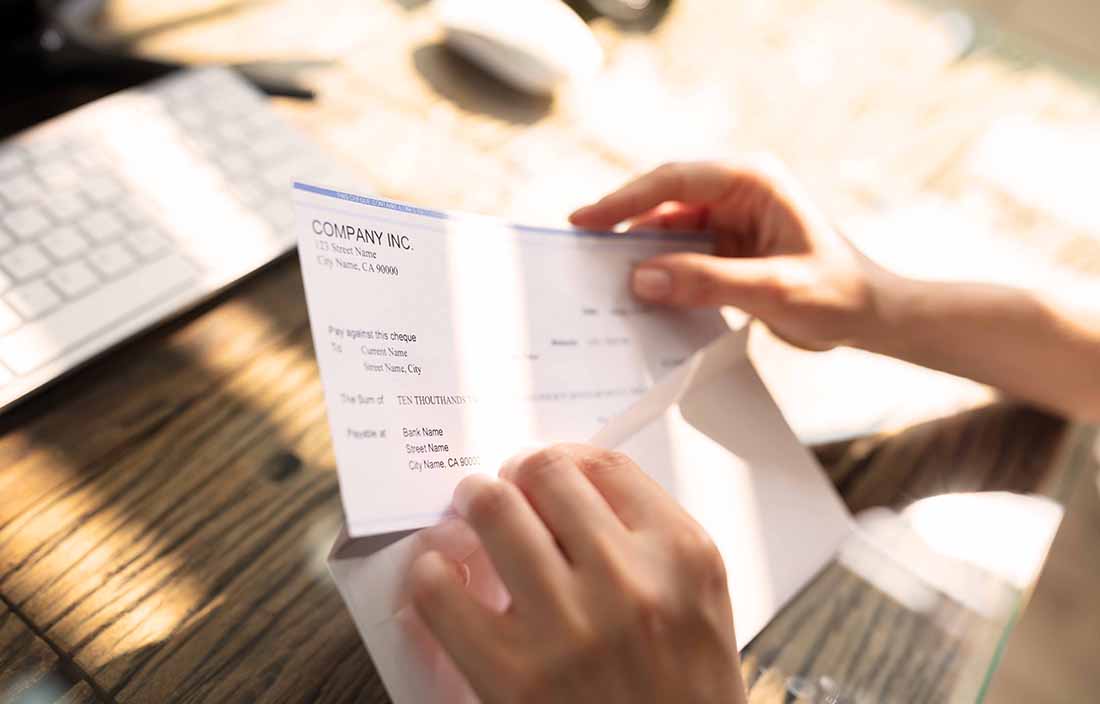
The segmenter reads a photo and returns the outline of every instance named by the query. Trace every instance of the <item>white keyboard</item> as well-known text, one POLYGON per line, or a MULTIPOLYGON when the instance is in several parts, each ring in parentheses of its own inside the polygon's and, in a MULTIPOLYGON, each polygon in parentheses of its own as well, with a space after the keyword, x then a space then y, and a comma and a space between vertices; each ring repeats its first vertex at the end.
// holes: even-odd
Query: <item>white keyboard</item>
POLYGON ((0 409, 113 345, 197 303, 293 248, 294 240, 290 185, 295 178, 337 182, 340 177, 320 150, 278 117, 256 90, 225 68, 185 71, 165 79, 99 100, 0 143, 0 409))

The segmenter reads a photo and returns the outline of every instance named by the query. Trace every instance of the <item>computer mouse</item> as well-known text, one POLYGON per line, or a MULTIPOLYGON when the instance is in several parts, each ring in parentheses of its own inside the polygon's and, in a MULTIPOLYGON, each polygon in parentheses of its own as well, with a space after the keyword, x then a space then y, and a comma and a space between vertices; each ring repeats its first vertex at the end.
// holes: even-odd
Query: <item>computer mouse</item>
POLYGON ((589 28, 573 10, 559 0, 443 0, 439 7, 439 17, 445 32, 445 40, 448 46, 495 76, 519 90, 536 95, 548 95, 564 82, 586 79, 597 71, 603 60, 602 50, 589 28))

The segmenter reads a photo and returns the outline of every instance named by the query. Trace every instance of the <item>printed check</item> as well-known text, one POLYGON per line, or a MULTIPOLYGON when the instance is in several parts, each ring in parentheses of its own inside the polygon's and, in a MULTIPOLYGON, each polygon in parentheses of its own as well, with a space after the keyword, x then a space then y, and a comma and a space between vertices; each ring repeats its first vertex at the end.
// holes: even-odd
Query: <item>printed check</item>
POLYGON ((432 525, 446 512, 455 484, 469 472, 496 472, 503 460, 528 446, 559 441, 585 441, 683 361, 729 328, 717 312, 672 313, 639 305, 628 292, 628 277, 634 262, 662 252, 709 249, 706 239, 684 235, 619 235, 518 226, 483 217, 448 214, 297 183, 295 191, 299 248, 313 334, 323 382, 350 536, 362 536, 432 525))

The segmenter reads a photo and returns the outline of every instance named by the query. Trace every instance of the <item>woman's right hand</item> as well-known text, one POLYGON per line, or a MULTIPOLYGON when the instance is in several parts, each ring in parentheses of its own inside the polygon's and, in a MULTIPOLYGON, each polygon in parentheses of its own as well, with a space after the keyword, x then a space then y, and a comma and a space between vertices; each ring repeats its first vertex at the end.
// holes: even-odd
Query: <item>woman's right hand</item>
POLYGON ((573 214, 570 219, 578 227, 605 230, 627 221, 630 229, 693 231, 708 231, 714 235, 715 255, 684 253, 666 254, 640 263, 633 273, 632 287, 636 296, 650 303, 691 307, 732 305, 762 320, 777 336, 805 349, 824 350, 840 344, 856 345, 876 320, 876 287, 887 285, 891 276, 868 260, 844 239, 778 161, 767 156, 734 166, 715 163, 675 163, 662 166, 573 214))

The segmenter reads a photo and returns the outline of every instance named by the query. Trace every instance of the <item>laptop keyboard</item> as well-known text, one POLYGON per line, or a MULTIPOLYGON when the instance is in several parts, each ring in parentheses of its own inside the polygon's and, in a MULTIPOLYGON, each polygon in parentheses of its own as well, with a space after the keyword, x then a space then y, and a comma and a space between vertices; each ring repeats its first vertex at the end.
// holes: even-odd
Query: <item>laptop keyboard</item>
POLYGON ((327 179, 335 176, 324 154, 271 110, 265 99, 231 72, 219 68, 186 72, 94 103, 0 144, 0 407, 122 338, 117 327, 174 298, 182 309, 294 247, 289 183, 295 178, 327 179), (15 383, 31 374, 39 378, 15 383))

